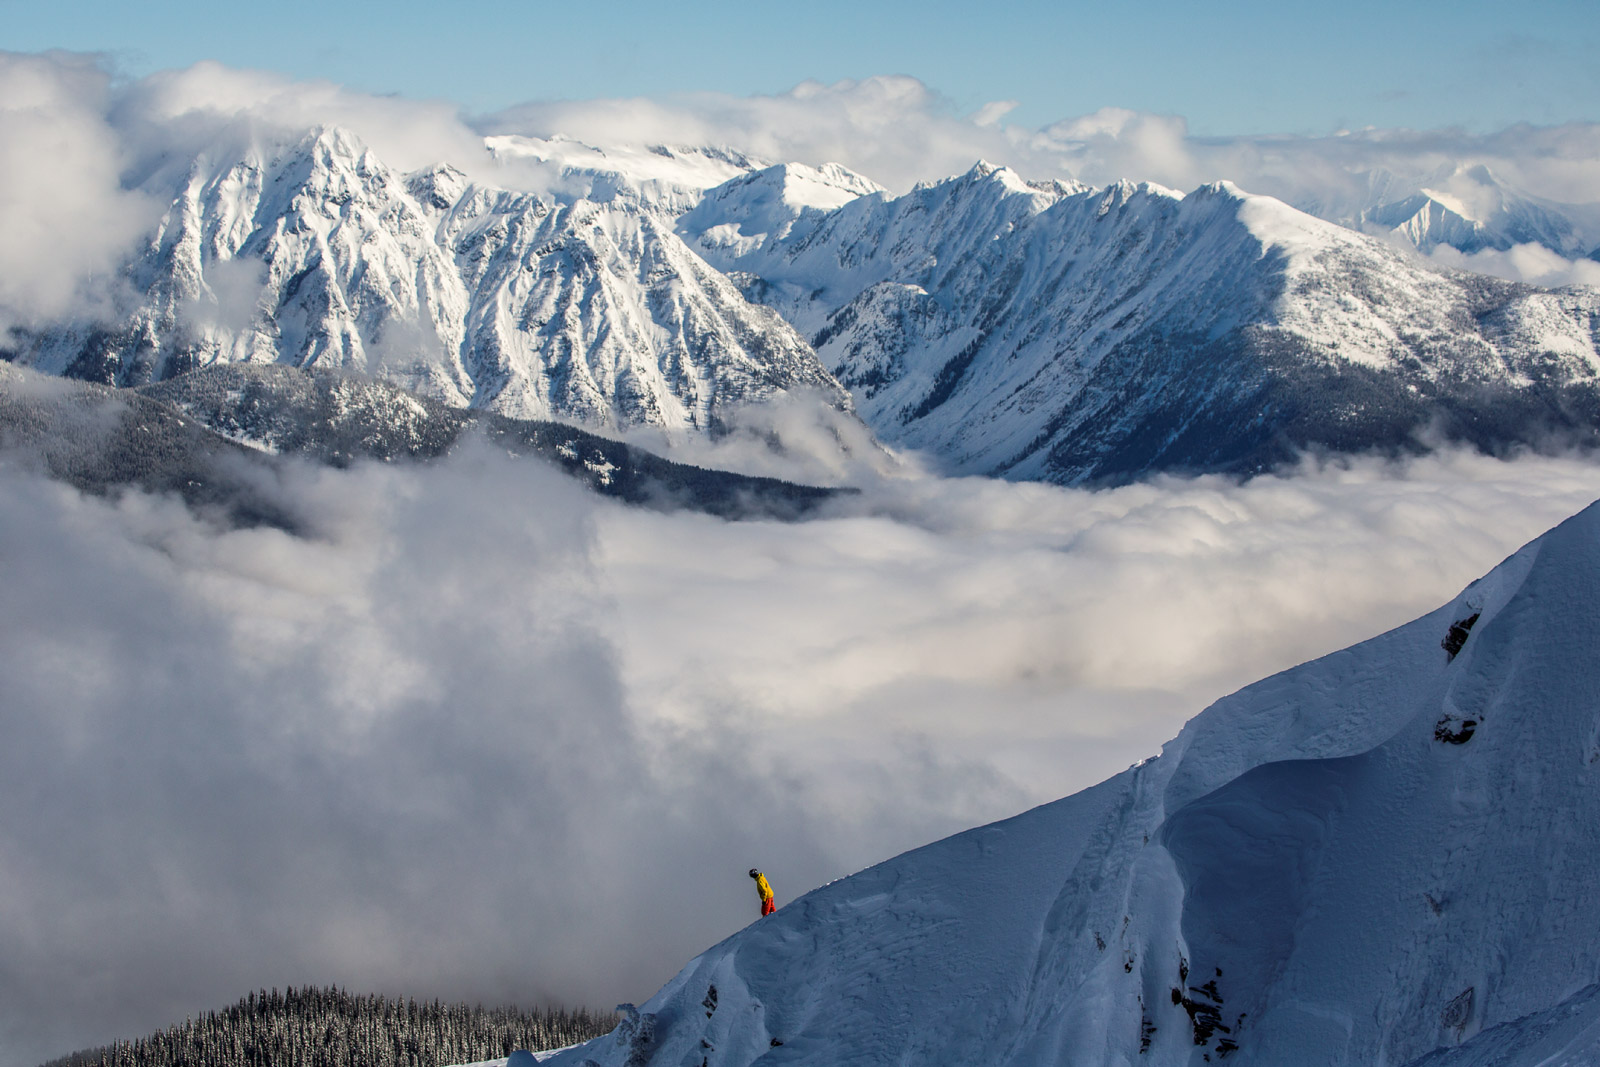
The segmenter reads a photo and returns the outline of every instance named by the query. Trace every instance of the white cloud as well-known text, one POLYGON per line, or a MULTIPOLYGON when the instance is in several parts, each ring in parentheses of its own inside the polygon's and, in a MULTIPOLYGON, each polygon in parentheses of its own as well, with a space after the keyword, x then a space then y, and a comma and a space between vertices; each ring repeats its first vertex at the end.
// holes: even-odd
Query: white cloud
POLYGON ((1020 101, 1010 100, 988 102, 976 111, 971 118, 972 123, 980 127, 989 127, 997 125, 1004 117, 1020 105, 1020 101))
POLYGON ((445 101, 422 101, 361 93, 327 81, 300 81, 270 72, 232 68, 208 61, 180 70, 158 72, 127 85, 114 102, 111 118, 134 148, 145 153, 167 149, 177 142, 191 152, 202 150, 227 130, 246 131, 263 136, 294 136, 318 126, 339 126, 355 131, 387 165, 405 172, 448 160, 469 173, 487 173, 488 157, 480 137, 462 123, 457 106, 445 101))
POLYGON ((121 188, 118 171, 123 159, 122 143, 103 115, 109 92, 109 74, 91 57, 55 54, 41 56, 0 53, 0 234, 0 338, 6 327, 51 319, 80 301, 96 302, 104 293, 85 292, 86 282, 97 277, 103 290, 124 254, 155 220, 155 206, 121 188))
POLYGON ((1211 180, 1229 179, 1247 189, 1298 202, 1344 203, 1364 195, 1367 171, 1384 170, 1416 182, 1454 167, 1484 164, 1516 188, 1562 203, 1600 203, 1600 123, 1571 123, 1556 127, 1517 126, 1483 136, 1458 130, 1423 131, 1370 129, 1318 137, 1296 136, 1192 137, 1184 118, 1113 107, 1058 121, 1037 130, 1003 123, 1012 102, 993 102, 964 117, 933 90, 914 78, 899 76, 800 85, 786 93, 745 97, 705 92, 655 100, 629 99, 528 103, 476 121, 481 130, 543 136, 563 134, 594 142, 724 144, 770 158, 813 163, 837 161, 897 191, 967 170, 979 157, 1014 167, 1032 179, 1072 177, 1097 185, 1122 179, 1147 180, 1186 190, 1211 180))
POLYGON ((782 899, 909 846, 1077 789, 1151 753, 1206 701, 1270 671, 1353 642, 1432 608, 1530 537, 1600 495, 1600 467, 1567 459, 1502 462, 1454 452, 1400 466, 1360 463, 1250 481, 1173 481, 1096 493, 977 480, 883 477, 832 518, 794 526, 642 512, 600 502, 547 471, 478 452, 432 468, 291 469, 279 491, 318 536, 216 528, 171 501, 135 494, 108 503, 0 466, 0 543, 22 548, 1 554, 0 809, 21 814, 0 824, 0 1047, 7 1067, 170 1022, 261 985, 334 981, 357 988, 495 1001, 546 996, 600 1004, 644 996, 690 955, 753 916, 746 867, 771 871, 782 899))
POLYGON ((1429 255, 1430 259, 1440 265, 1547 287, 1578 285, 1600 287, 1600 262, 1585 259, 1577 260, 1566 258, 1540 244, 1518 244, 1504 251, 1488 249, 1469 254, 1462 253, 1448 246, 1437 247, 1429 255))
POLYGON ((1013 153, 1012 139, 997 127, 975 119, 1000 117, 990 106, 971 119, 957 115, 951 105, 919 80, 905 76, 884 76, 833 83, 804 82, 785 93, 742 97, 708 92, 660 99, 530 102, 475 122, 484 132, 548 136, 562 134, 597 143, 724 144, 770 160, 812 163, 838 162, 900 192, 919 181, 964 172, 980 157, 996 159, 1013 153))

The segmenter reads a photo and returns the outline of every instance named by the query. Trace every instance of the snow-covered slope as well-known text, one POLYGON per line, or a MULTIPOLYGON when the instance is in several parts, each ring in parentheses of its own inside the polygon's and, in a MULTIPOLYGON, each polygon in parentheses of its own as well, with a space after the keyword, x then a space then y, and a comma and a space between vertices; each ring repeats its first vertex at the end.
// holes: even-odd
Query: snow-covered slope
POLYGON ((1491 447, 1560 431, 1591 439, 1600 425, 1600 293, 1585 289, 1545 291, 1471 275, 1432 271, 1387 244, 1219 182, 1183 195, 1151 185, 1077 186, 1026 183, 1011 171, 981 164, 965 175, 894 198, 867 194, 724 262, 752 297, 773 306, 808 336, 831 371, 855 393, 860 414, 886 441, 932 452, 953 471, 1065 482, 1130 479, 1155 470, 1260 470, 1316 445, 1342 451, 1402 447, 1424 428, 1491 447))
POLYGON ((1592 662, 1600 636, 1600 504, 1533 542, 1439 610, 1380 637, 1257 683, 1207 708, 1154 758, 1078 795, 914 851, 795 899, 695 959, 612 1035, 554 1058, 556 1064, 740 1067, 749 1063, 970 1065, 1159 1064, 1359 1065, 1592 1063, 1600 1027, 1600 683, 1592 662))
POLYGON ((211 363, 253 361, 364 371, 446 401, 520 417, 559 417, 602 428, 650 425, 673 431, 714 430, 735 407, 803 390, 845 410, 851 402, 796 332, 771 311, 748 303, 733 284, 694 253, 674 232, 674 174, 720 178, 749 169, 736 161, 700 158, 695 166, 661 157, 667 177, 636 182, 623 197, 613 180, 603 201, 586 198, 609 179, 598 171, 575 199, 553 200, 476 185, 447 165, 407 176, 394 173, 348 132, 327 128, 281 146, 249 142, 202 156, 177 177, 161 171, 145 183, 148 192, 171 196, 171 204, 142 257, 127 269, 129 314, 119 325, 71 324, 26 338, 10 357, 50 372, 118 384, 138 384, 211 363))
POLYGON ((821 217, 861 196, 885 193, 879 185, 839 165, 830 163, 818 168, 793 163, 772 166, 728 181, 706 191, 693 208, 679 219, 678 229, 707 260, 722 269, 734 269, 740 257, 793 234, 797 223, 806 229, 821 221, 821 217))

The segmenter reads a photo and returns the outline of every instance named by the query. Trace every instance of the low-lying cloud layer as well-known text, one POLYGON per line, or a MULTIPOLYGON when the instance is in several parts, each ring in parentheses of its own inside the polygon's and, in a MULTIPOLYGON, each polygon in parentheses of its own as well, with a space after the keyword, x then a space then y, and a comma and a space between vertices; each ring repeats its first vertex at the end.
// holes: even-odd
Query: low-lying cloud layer
POLYGON ((1428 258, 1438 265, 1546 287, 1581 285, 1600 287, 1600 262, 1590 259, 1569 259, 1539 244, 1517 244, 1503 251, 1488 249, 1466 254, 1448 246, 1441 246, 1431 251, 1428 258))
POLYGON ((609 1003, 644 997, 691 955, 755 916, 746 868, 762 865, 785 903, 807 889, 932 838, 1069 793, 1150 754, 1209 700, 1266 673, 1363 638, 1431 609, 1526 540, 1600 496, 1600 468, 1577 461, 1442 455, 1398 467, 1364 463, 1248 482, 1174 481, 1095 493, 973 480, 878 479, 840 515, 804 524, 739 523, 631 510, 598 500, 544 468, 476 451, 431 468, 293 469, 278 490, 318 536, 216 528, 168 498, 89 499, 7 462, 0 474, 0 826, 0 1062, 9 1067, 177 1020, 258 987, 310 982, 448 998, 609 1003))

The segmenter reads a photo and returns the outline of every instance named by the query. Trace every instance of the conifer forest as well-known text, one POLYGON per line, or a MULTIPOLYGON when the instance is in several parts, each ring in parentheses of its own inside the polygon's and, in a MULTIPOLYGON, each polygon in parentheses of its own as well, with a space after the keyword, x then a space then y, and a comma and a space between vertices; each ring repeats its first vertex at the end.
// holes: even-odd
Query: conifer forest
POLYGON ((252 993, 235 1004, 138 1039, 81 1051, 51 1061, 43 1067, 435 1067, 501 1058, 518 1049, 543 1050, 581 1042, 610 1032, 616 1023, 612 1013, 587 1010, 492 1008, 349 993, 337 988, 290 988, 252 993))

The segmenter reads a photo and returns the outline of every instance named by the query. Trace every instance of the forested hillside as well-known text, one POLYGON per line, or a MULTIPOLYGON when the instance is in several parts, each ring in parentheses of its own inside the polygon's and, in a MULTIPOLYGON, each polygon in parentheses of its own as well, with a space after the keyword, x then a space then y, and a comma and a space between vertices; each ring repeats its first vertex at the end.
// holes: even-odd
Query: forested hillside
POLYGON ((142 1038, 78 1052, 50 1062, 43 1067, 436 1067, 504 1057, 516 1049, 543 1050, 582 1042, 613 1030, 613 1014, 586 1010, 499 1008, 401 1000, 328 988, 290 988, 250 994, 234 1005, 142 1038))

